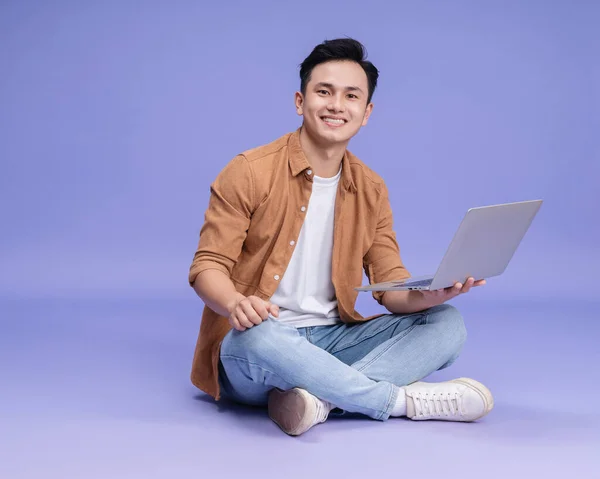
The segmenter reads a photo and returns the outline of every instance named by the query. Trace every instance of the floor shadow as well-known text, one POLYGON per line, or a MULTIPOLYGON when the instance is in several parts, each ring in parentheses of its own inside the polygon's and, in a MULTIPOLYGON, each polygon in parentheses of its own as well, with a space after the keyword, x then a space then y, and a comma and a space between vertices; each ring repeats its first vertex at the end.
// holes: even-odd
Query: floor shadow
POLYGON ((222 398, 218 401, 217 401, 208 395, 200 393, 194 396, 194 400, 213 406, 220 413, 234 413, 240 416, 256 417, 257 416, 267 416, 267 409, 263 407, 258 407, 241 404, 226 398, 222 398))

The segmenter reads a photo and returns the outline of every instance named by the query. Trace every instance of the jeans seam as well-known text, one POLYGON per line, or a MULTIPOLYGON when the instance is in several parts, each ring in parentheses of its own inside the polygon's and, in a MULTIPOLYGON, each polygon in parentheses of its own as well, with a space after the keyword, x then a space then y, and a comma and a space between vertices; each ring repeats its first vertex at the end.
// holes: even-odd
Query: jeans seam
POLYGON ((239 361, 245 362, 249 365, 255 366, 259 368, 264 371, 268 372, 286 382, 284 378, 277 373, 268 369, 261 365, 253 362, 245 358, 240 357, 232 355, 226 355, 221 355, 220 359, 222 360, 223 358, 228 359, 233 359, 239 361))
MULTIPOLYGON (((385 330, 395 325, 390 321, 389 325, 387 324, 380 328, 376 330, 371 334, 362 336, 352 342, 346 344, 342 347, 338 349, 332 349, 330 354, 335 354, 340 352, 344 350, 355 346, 360 343, 373 337, 385 330)), ((409 317, 418 314, 422 313, 414 313, 409 315, 390 315, 393 316, 398 316, 409 317)))
POLYGON ((378 418, 380 420, 384 420, 389 418, 392 409, 397 399, 399 392, 399 387, 396 386, 390 383, 391 387, 390 395, 389 395, 387 403, 385 408, 378 418))
POLYGON ((392 338, 390 338, 388 346, 376 356, 369 361, 365 364, 360 367, 362 368, 357 368, 357 370, 362 372, 363 370, 377 360, 399 341, 408 335, 417 325, 413 324, 408 328, 398 335, 392 338))

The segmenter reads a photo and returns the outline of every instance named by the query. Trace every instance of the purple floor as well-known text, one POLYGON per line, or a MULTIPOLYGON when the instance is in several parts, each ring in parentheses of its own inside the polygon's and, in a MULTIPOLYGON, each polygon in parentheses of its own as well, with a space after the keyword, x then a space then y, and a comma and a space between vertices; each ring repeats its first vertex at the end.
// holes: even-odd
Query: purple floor
POLYGON ((479 423, 412 422, 398 418, 382 423, 366 419, 332 419, 296 439, 285 436, 268 418, 265 411, 214 402, 191 385, 188 378, 201 307, 201 301, 113 301, 24 300, 1 302, 0 363, 2 367, 2 392, 0 396, 0 478, 142 478, 269 477, 282 474, 287 478, 328 477, 369 477, 382 473, 389 477, 449 478, 599 477, 597 457, 600 453, 600 429, 598 367, 600 363, 598 303, 501 303, 478 300, 460 302, 470 336, 461 358, 449 369, 430 376, 430 381, 469 375, 487 384, 495 395, 496 408, 479 423))

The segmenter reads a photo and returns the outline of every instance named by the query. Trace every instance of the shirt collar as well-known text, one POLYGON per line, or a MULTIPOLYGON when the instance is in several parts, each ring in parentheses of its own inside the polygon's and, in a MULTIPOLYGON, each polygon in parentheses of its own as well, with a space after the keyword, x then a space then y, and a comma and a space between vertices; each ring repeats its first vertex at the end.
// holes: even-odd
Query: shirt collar
MULTIPOLYGON (((301 127, 291 134, 288 142, 289 160, 290 169, 293 176, 296 176, 311 167, 302 149, 299 138, 301 127)), ((342 169, 341 178, 343 187, 348 191, 352 192, 356 192, 356 187, 353 178, 350 166, 349 152, 346 149, 342 161, 342 169)))

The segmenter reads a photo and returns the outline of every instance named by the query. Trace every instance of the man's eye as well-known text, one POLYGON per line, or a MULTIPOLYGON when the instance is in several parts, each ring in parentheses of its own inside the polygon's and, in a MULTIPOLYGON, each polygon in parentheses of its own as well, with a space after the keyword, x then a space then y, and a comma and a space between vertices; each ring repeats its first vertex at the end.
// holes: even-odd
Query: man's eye
POLYGON ((330 93, 326 90, 318 90, 317 93, 327 94, 330 93))
POLYGON ((358 98, 357 96, 353 94, 349 94, 348 96, 355 99, 358 98))

